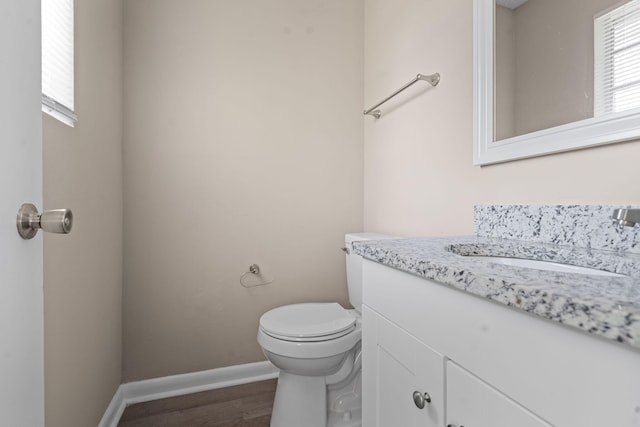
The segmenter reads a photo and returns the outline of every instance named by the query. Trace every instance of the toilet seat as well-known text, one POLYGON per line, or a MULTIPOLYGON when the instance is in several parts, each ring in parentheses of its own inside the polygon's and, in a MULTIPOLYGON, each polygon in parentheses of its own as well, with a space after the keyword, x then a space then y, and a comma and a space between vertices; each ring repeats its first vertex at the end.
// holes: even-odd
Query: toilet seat
POLYGON ((302 342, 301 341, 287 340, 276 338, 270 335, 260 326, 257 335, 258 341, 264 351, 278 355, 287 357, 305 359, 330 358, 350 350, 360 342, 362 334, 361 321, 357 321, 354 329, 344 335, 334 339, 302 342))
POLYGON ((327 341, 339 338, 351 332, 355 329, 355 324, 352 327, 340 332, 333 334, 325 335, 314 337, 306 337, 302 338, 285 336, 286 335, 279 335, 268 331, 263 328, 262 329, 264 333, 274 338, 287 341, 300 342, 314 342, 327 341))
POLYGON ((301 342, 313 342, 333 340, 348 334, 356 328, 356 317, 337 303, 305 303, 288 305, 273 309, 262 315, 260 319, 260 329, 266 334, 274 338, 288 341, 301 342))

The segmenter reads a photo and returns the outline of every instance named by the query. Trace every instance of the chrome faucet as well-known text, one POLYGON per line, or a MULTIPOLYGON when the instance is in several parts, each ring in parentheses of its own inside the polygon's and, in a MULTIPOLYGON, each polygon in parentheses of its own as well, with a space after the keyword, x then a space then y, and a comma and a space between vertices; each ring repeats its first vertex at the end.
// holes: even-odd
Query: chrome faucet
POLYGON ((636 223, 640 223, 640 209, 614 209, 613 212, 612 217, 615 223, 621 226, 625 226, 632 227, 636 225, 636 223))

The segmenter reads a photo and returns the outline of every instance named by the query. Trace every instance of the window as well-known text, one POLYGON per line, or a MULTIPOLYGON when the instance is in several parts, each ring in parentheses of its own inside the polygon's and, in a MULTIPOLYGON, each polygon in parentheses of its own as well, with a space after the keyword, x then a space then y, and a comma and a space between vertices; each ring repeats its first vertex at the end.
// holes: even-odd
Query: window
POLYGON ((640 107, 640 0, 632 0, 620 6, 615 8, 594 19, 594 116, 598 116, 622 111, 640 107))
POLYGON ((54 117, 71 126, 78 120, 74 112, 74 5, 73 0, 42 0, 42 110, 54 117))

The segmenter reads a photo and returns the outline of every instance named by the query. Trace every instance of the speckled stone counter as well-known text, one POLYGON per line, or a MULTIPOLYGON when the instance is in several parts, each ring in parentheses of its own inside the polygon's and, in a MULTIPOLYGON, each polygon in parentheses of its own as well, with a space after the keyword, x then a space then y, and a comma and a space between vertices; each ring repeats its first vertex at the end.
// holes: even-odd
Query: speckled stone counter
MULTIPOLYGON (((419 238, 353 242, 353 252, 377 262, 496 302, 612 340, 640 349, 640 254, 627 251, 598 249, 541 242, 475 236, 465 237, 435 238, 419 238), (621 274, 626 277, 610 277, 549 271, 498 264, 482 256, 495 256, 541 260, 593 268, 621 274)), ((630 229, 628 242, 635 245, 637 231, 630 229)), ((588 233, 590 229, 586 228, 581 232, 588 233)))

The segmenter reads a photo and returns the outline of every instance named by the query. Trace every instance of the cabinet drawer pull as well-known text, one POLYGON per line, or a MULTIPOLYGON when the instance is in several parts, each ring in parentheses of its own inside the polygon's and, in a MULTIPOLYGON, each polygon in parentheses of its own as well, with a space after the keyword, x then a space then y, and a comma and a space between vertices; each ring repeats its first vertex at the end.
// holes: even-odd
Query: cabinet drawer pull
POLYGON ((424 408, 426 403, 431 403, 431 399, 429 394, 425 392, 426 393, 422 393, 418 391, 414 391, 413 394, 413 400, 417 408, 422 409, 424 408))
MULTIPOLYGON (((448 424, 447 427, 456 427, 456 425, 452 424, 448 424)), ((461 427, 465 427, 462 425, 458 426, 461 427)))

